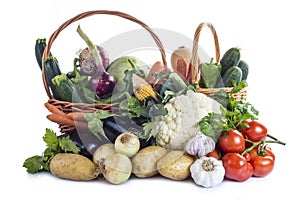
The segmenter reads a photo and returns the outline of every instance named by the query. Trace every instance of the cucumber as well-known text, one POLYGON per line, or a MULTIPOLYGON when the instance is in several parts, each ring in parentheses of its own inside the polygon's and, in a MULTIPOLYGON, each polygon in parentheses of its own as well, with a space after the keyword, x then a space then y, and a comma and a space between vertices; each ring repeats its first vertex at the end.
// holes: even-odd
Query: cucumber
POLYGON ((237 85, 238 84, 241 82, 242 78, 242 71, 239 67, 235 66, 233 66, 231 67, 225 71, 224 75, 222 76, 223 78, 224 87, 233 87, 232 82, 235 81, 237 85))
POLYGON ((233 47, 226 51, 224 55, 222 57, 220 61, 220 62, 222 66, 221 75, 223 75, 229 68, 233 66, 237 66, 240 60, 240 49, 235 47, 233 47))
POLYGON ((67 74, 61 74, 56 76, 52 79, 52 83, 53 83, 61 98, 64 101, 78 103, 84 103, 84 102, 81 97, 79 92, 71 81, 66 75, 67 74))
POLYGON ((239 65, 238 63, 238 67, 242 70, 242 80, 247 80, 248 75, 249 71, 249 67, 247 63, 243 60, 240 60, 239 65))

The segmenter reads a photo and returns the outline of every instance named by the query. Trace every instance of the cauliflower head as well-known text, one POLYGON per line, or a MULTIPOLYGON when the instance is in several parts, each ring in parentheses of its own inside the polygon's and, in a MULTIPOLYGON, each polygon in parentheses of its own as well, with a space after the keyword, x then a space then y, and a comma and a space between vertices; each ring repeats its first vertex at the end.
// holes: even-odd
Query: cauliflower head
POLYGON ((198 122, 210 112, 221 113, 220 109, 221 105, 218 102, 211 98, 206 96, 205 94, 199 93, 189 90, 185 95, 181 95, 171 98, 169 102, 165 104, 165 108, 168 112, 168 114, 163 116, 158 116, 153 119, 154 127, 152 133, 156 140, 157 144, 166 148, 177 150, 183 150, 185 145, 191 138, 195 136, 196 132, 200 130, 198 122))

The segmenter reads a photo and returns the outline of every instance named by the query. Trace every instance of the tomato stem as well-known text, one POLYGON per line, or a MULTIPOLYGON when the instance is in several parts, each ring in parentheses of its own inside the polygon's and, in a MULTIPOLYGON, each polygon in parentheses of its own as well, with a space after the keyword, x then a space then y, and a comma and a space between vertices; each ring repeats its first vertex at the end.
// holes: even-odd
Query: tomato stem
POLYGON ((273 136, 269 134, 267 134, 267 138, 268 137, 276 141, 278 141, 278 139, 273 136))
POLYGON ((273 140, 264 140, 256 142, 254 142, 248 139, 245 139, 245 142, 249 142, 252 143, 252 146, 244 150, 241 155, 244 155, 252 150, 256 147, 260 145, 263 145, 267 143, 275 143, 283 145, 287 144, 283 142, 272 136, 268 134, 267 136, 271 138, 273 140))

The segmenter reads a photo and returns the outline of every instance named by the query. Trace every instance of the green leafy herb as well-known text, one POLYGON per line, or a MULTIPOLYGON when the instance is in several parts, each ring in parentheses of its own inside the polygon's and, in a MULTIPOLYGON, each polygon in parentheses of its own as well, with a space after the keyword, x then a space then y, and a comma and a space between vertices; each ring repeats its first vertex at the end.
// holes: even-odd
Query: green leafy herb
POLYGON ((53 149, 54 151, 58 151, 57 150, 59 146, 59 144, 57 136, 55 132, 50 129, 46 129, 46 132, 44 136, 43 135, 43 140, 46 144, 48 148, 53 149))
POLYGON ((122 101, 119 105, 119 108, 121 115, 129 116, 131 118, 141 118, 139 117, 149 118, 149 110, 146 104, 146 102, 141 102, 135 97, 126 92, 126 99, 122 101))
POLYGON ((152 132, 154 128, 154 124, 155 126, 154 122, 147 122, 143 124, 143 135, 142 139, 146 139, 146 141, 150 141, 149 140, 152 136, 152 132))
POLYGON ((103 124, 102 120, 110 117, 114 116, 114 114, 104 110, 98 110, 92 113, 87 113, 85 114, 85 118, 88 123, 88 127, 91 132, 100 140, 101 140, 100 136, 97 134, 100 133, 104 138, 108 139, 107 138, 103 129, 103 124))
POLYGON ((222 114, 213 113, 214 112, 208 114, 208 115, 201 119, 201 121, 197 124, 200 126, 201 130, 202 133, 210 137, 214 140, 215 143, 217 143, 219 137, 223 131, 227 129, 227 121, 225 116, 223 112, 222 114))
POLYGON ((238 85, 236 85, 236 81, 233 80, 232 82, 233 88, 231 92, 231 94, 232 94, 236 93, 240 91, 247 86, 247 84, 245 80, 242 80, 241 83, 240 81, 238 85))
MULTIPOLYGON (((227 94, 224 90, 220 90, 217 95, 216 100, 221 103, 225 107, 221 107, 221 114, 214 113, 210 113, 205 117, 200 120, 198 124, 202 132, 206 135, 212 137, 216 141, 219 137, 222 132, 226 132, 230 129, 238 129, 243 128, 248 126, 242 122, 247 119, 253 120, 258 119, 258 112, 253 105, 243 99, 235 100, 233 96, 227 94)), ((232 91, 237 92, 246 87, 245 82, 240 82, 240 84, 234 86, 232 91)))
POLYGON ((247 119, 249 119, 254 120, 258 118, 258 114, 259 114, 258 110, 255 109, 253 105, 246 101, 242 99, 237 101, 235 101, 233 97, 230 97, 227 109, 226 116, 228 123, 229 128, 239 129, 238 128, 238 126, 244 126, 243 121, 247 119))
POLYGON ((33 174, 43 170, 43 166, 44 162, 43 156, 40 156, 36 155, 31 157, 30 157, 26 159, 23 165, 23 167, 27 168, 27 172, 33 174))
POLYGON ((58 138, 55 132, 50 129, 46 128, 46 132, 44 136, 43 137, 44 142, 45 142, 47 147, 44 151, 42 155, 37 155, 27 158, 24 162, 22 166, 26 168, 28 173, 32 173, 33 174, 42 171, 49 171, 49 165, 51 160, 56 154, 61 153, 71 152, 72 153, 78 153, 80 152, 80 148, 76 146, 74 142, 70 140, 69 136, 58 138))
POLYGON ((58 139, 59 149, 60 152, 66 152, 64 153, 68 152, 79 153, 80 149, 76 146, 74 142, 69 139, 69 137, 63 137, 58 139))

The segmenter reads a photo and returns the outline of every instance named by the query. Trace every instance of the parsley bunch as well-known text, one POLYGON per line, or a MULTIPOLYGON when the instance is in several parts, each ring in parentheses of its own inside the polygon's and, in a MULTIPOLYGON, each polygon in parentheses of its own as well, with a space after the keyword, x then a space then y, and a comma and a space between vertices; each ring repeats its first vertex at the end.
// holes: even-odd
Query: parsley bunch
POLYGON ((46 132, 44 136, 43 137, 43 141, 46 143, 47 147, 44 151, 42 155, 36 155, 28 158, 24 161, 23 165, 27 170, 27 172, 33 174, 42 171, 49 171, 49 165, 51 160, 56 154, 61 153, 71 152, 74 153, 78 153, 80 152, 80 148, 76 146, 76 144, 71 140, 70 140, 69 136, 58 138, 60 137, 57 137, 56 133, 50 129, 46 128, 46 132))
POLYGON ((236 93, 245 87, 246 85, 244 81, 237 85, 234 84, 234 87, 230 95, 223 90, 221 90, 215 95, 214 99, 224 106, 221 109, 221 114, 214 113, 210 113, 199 121, 198 125, 200 126, 202 133, 214 139, 215 143, 217 141, 222 132, 227 131, 230 129, 239 129, 246 128, 247 124, 243 123, 244 120, 249 119, 254 120, 258 119, 259 112, 254 107, 251 103, 247 102, 243 99, 235 100, 232 94, 236 93))

